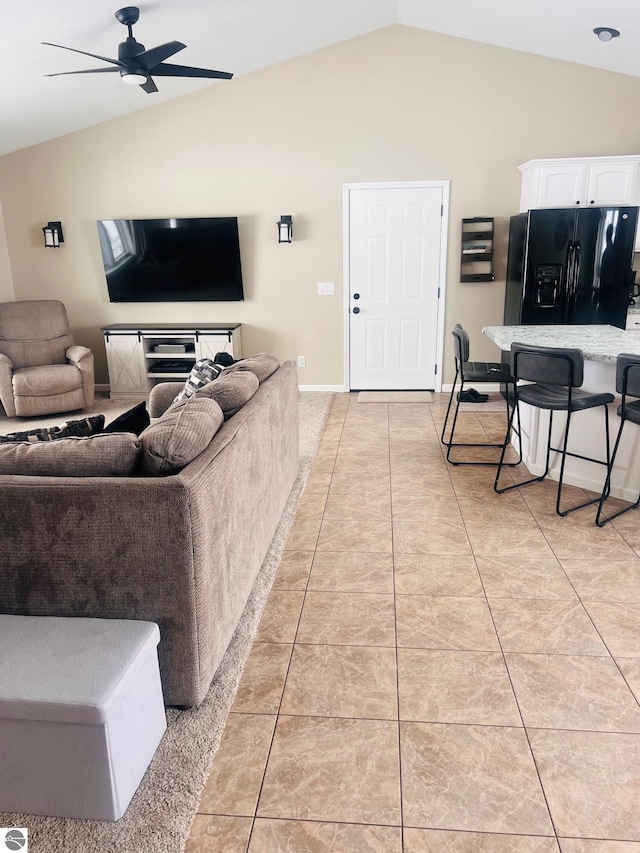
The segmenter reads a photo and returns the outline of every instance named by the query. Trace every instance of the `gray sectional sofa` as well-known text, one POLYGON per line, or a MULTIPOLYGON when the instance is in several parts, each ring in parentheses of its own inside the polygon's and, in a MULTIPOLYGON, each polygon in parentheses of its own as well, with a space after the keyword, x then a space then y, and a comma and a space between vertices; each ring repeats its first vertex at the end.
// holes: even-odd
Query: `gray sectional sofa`
MULTIPOLYGON (((167 476, 51 476, 0 474, 0 612, 13 614, 131 618, 156 622, 160 628, 159 658, 165 701, 168 705, 197 706, 203 699, 238 622, 267 551, 298 470, 298 393, 295 363, 286 362, 261 383, 251 398, 219 428, 207 447, 177 473, 167 476)), ((183 385, 168 383, 155 387, 150 402, 151 415, 159 415, 183 385)))

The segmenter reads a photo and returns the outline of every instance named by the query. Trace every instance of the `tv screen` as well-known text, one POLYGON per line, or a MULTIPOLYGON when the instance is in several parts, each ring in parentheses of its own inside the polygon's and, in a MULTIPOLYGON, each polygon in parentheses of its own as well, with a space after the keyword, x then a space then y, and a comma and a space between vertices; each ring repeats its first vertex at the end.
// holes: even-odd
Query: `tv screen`
POLYGON ((244 299, 237 221, 236 217, 202 218, 127 220, 98 220, 97 227, 110 302, 235 301, 244 299))

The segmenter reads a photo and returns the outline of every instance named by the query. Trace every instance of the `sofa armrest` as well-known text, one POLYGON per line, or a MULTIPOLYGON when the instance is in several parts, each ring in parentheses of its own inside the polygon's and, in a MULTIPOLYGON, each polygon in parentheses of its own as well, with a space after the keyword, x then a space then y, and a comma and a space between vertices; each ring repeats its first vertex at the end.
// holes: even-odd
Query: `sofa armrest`
POLYGON ((94 358, 93 354, 89 348, 78 345, 73 345, 66 350, 65 355, 70 364, 74 365, 80 370, 82 381, 82 388, 84 396, 84 403, 85 407, 92 405, 94 401, 95 390, 94 369, 94 358))
POLYGON ((149 413, 151 418, 158 418, 165 412, 175 398, 184 387, 184 382, 165 382, 154 385, 150 392, 149 403, 149 413))
POLYGON ((92 355, 91 350, 86 347, 78 345, 73 345, 67 349, 65 354, 67 359, 69 362, 78 366, 81 361, 92 355))
POLYGON ((7 416, 10 417, 15 417, 15 407, 12 384, 13 367, 13 363, 9 357, 0 352, 0 400, 7 416))

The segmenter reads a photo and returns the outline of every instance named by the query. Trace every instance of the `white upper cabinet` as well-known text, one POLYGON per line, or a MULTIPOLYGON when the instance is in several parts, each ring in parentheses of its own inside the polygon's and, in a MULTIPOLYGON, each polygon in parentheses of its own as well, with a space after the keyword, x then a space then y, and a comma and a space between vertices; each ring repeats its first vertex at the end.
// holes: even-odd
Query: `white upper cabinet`
POLYGON ((620 157, 582 158, 543 160, 533 160, 519 166, 522 176, 520 211, 524 212, 532 209, 581 206, 640 205, 640 182, 638 178, 640 155, 620 157))

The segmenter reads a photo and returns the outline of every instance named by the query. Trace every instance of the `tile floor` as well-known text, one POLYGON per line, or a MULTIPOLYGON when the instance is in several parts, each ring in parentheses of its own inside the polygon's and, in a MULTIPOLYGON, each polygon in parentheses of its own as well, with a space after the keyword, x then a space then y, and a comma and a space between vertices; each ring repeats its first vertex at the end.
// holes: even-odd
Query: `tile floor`
MULTIPOLYGON (((336 395, 316 459, 186 848, 187 853, 553 853, 640 853, 640 512, 631 512, 602 529, 595 528, 593 507, 562 519, 554 515, 554 484, 538 484, 500 496, 493 492, 494 467, 447 465, 438 439, 447 399, 438 394, 433 404, 358 404, 356 395, 336 395)), ((462 416, 467 435, 497 437, 503 431, 503 415, 476 407, 462 416)))

